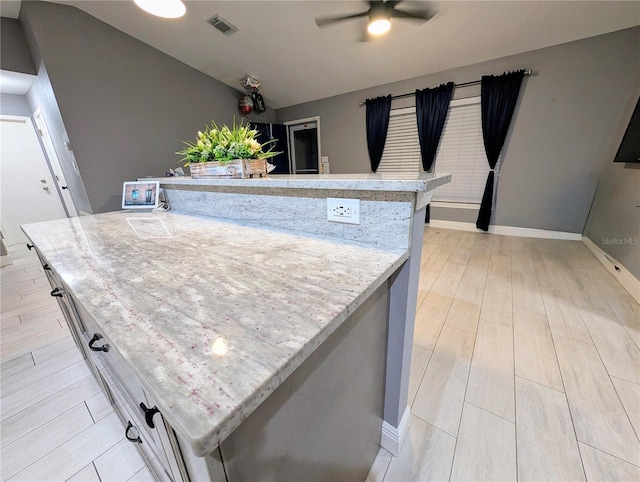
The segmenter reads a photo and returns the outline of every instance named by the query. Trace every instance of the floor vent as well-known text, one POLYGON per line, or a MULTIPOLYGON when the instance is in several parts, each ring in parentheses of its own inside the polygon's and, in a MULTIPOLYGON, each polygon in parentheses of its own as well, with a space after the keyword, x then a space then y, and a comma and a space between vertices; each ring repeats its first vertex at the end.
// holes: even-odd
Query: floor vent
POLYGON ((214 15, 214 16, 208 19, 207 22, 224 34, 228 36, 238 31, 238 29, 226 20, 222 18, 218 15, 214 15))

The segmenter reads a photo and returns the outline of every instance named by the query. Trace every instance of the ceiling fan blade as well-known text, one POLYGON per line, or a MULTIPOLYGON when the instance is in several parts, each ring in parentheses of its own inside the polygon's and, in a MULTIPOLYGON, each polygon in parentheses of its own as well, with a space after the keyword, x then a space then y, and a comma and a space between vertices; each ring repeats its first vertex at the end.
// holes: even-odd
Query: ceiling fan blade
POLYGON ((322 28, 326 26, 342 22, 348 20, 356 18, 364 17, 368 16, 369 12, 365 11, 360 13, 349 15, 343 16, 321 17, 315 18, 315 22, 318 27, 322 28))
POLYGON ((422 10, 408 11, 393 9, 391 12, 391 17, 397 18, 401 18, 410 20, 414 20, 422 22, 425 22, 431 19, 435 14, 431 12, 422 10))

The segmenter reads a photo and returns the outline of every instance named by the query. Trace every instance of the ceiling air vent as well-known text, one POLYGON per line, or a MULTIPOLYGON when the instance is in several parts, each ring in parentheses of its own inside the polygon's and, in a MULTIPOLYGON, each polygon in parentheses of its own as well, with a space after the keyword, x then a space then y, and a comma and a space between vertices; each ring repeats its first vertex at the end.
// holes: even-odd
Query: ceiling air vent
POLYGON ((207 22, 224 34, 228 36, 238 31, 238 29, 226 20, 222 18, 218 15, 214 15, 214 16, 208 19, 207 22))

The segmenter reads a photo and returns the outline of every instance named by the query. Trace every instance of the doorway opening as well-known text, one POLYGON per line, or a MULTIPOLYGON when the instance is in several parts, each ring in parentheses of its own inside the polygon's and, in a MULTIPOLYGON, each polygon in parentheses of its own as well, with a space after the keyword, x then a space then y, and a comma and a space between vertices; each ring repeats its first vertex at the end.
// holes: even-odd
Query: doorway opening
POLYGON ((320 150, 320 117, 312 117, 308 118, 286 122, 290 165, 290 172, 294 174, 319 174, 320 150))

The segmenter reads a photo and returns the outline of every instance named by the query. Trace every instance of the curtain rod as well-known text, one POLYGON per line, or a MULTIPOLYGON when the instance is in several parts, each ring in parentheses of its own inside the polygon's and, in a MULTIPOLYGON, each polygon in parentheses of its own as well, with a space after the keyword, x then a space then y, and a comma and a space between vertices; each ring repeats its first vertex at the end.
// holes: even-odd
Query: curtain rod
MULTIPOLYGON (((471 81, 467 82, 454 84, 455 87, 465 87, 480 84, 482 80, 471 81)), ((391 97, 392 100, 397 99, 410 97, 415 95, 415 91, 411 93, 408 93, 396 95, 391 97)), ((524 69, 524 75, 531 76, 533 73, 532 69, 524 69)), ((366 104, 366 101, 362 101, 358 104, 361 107, 366 104)))

